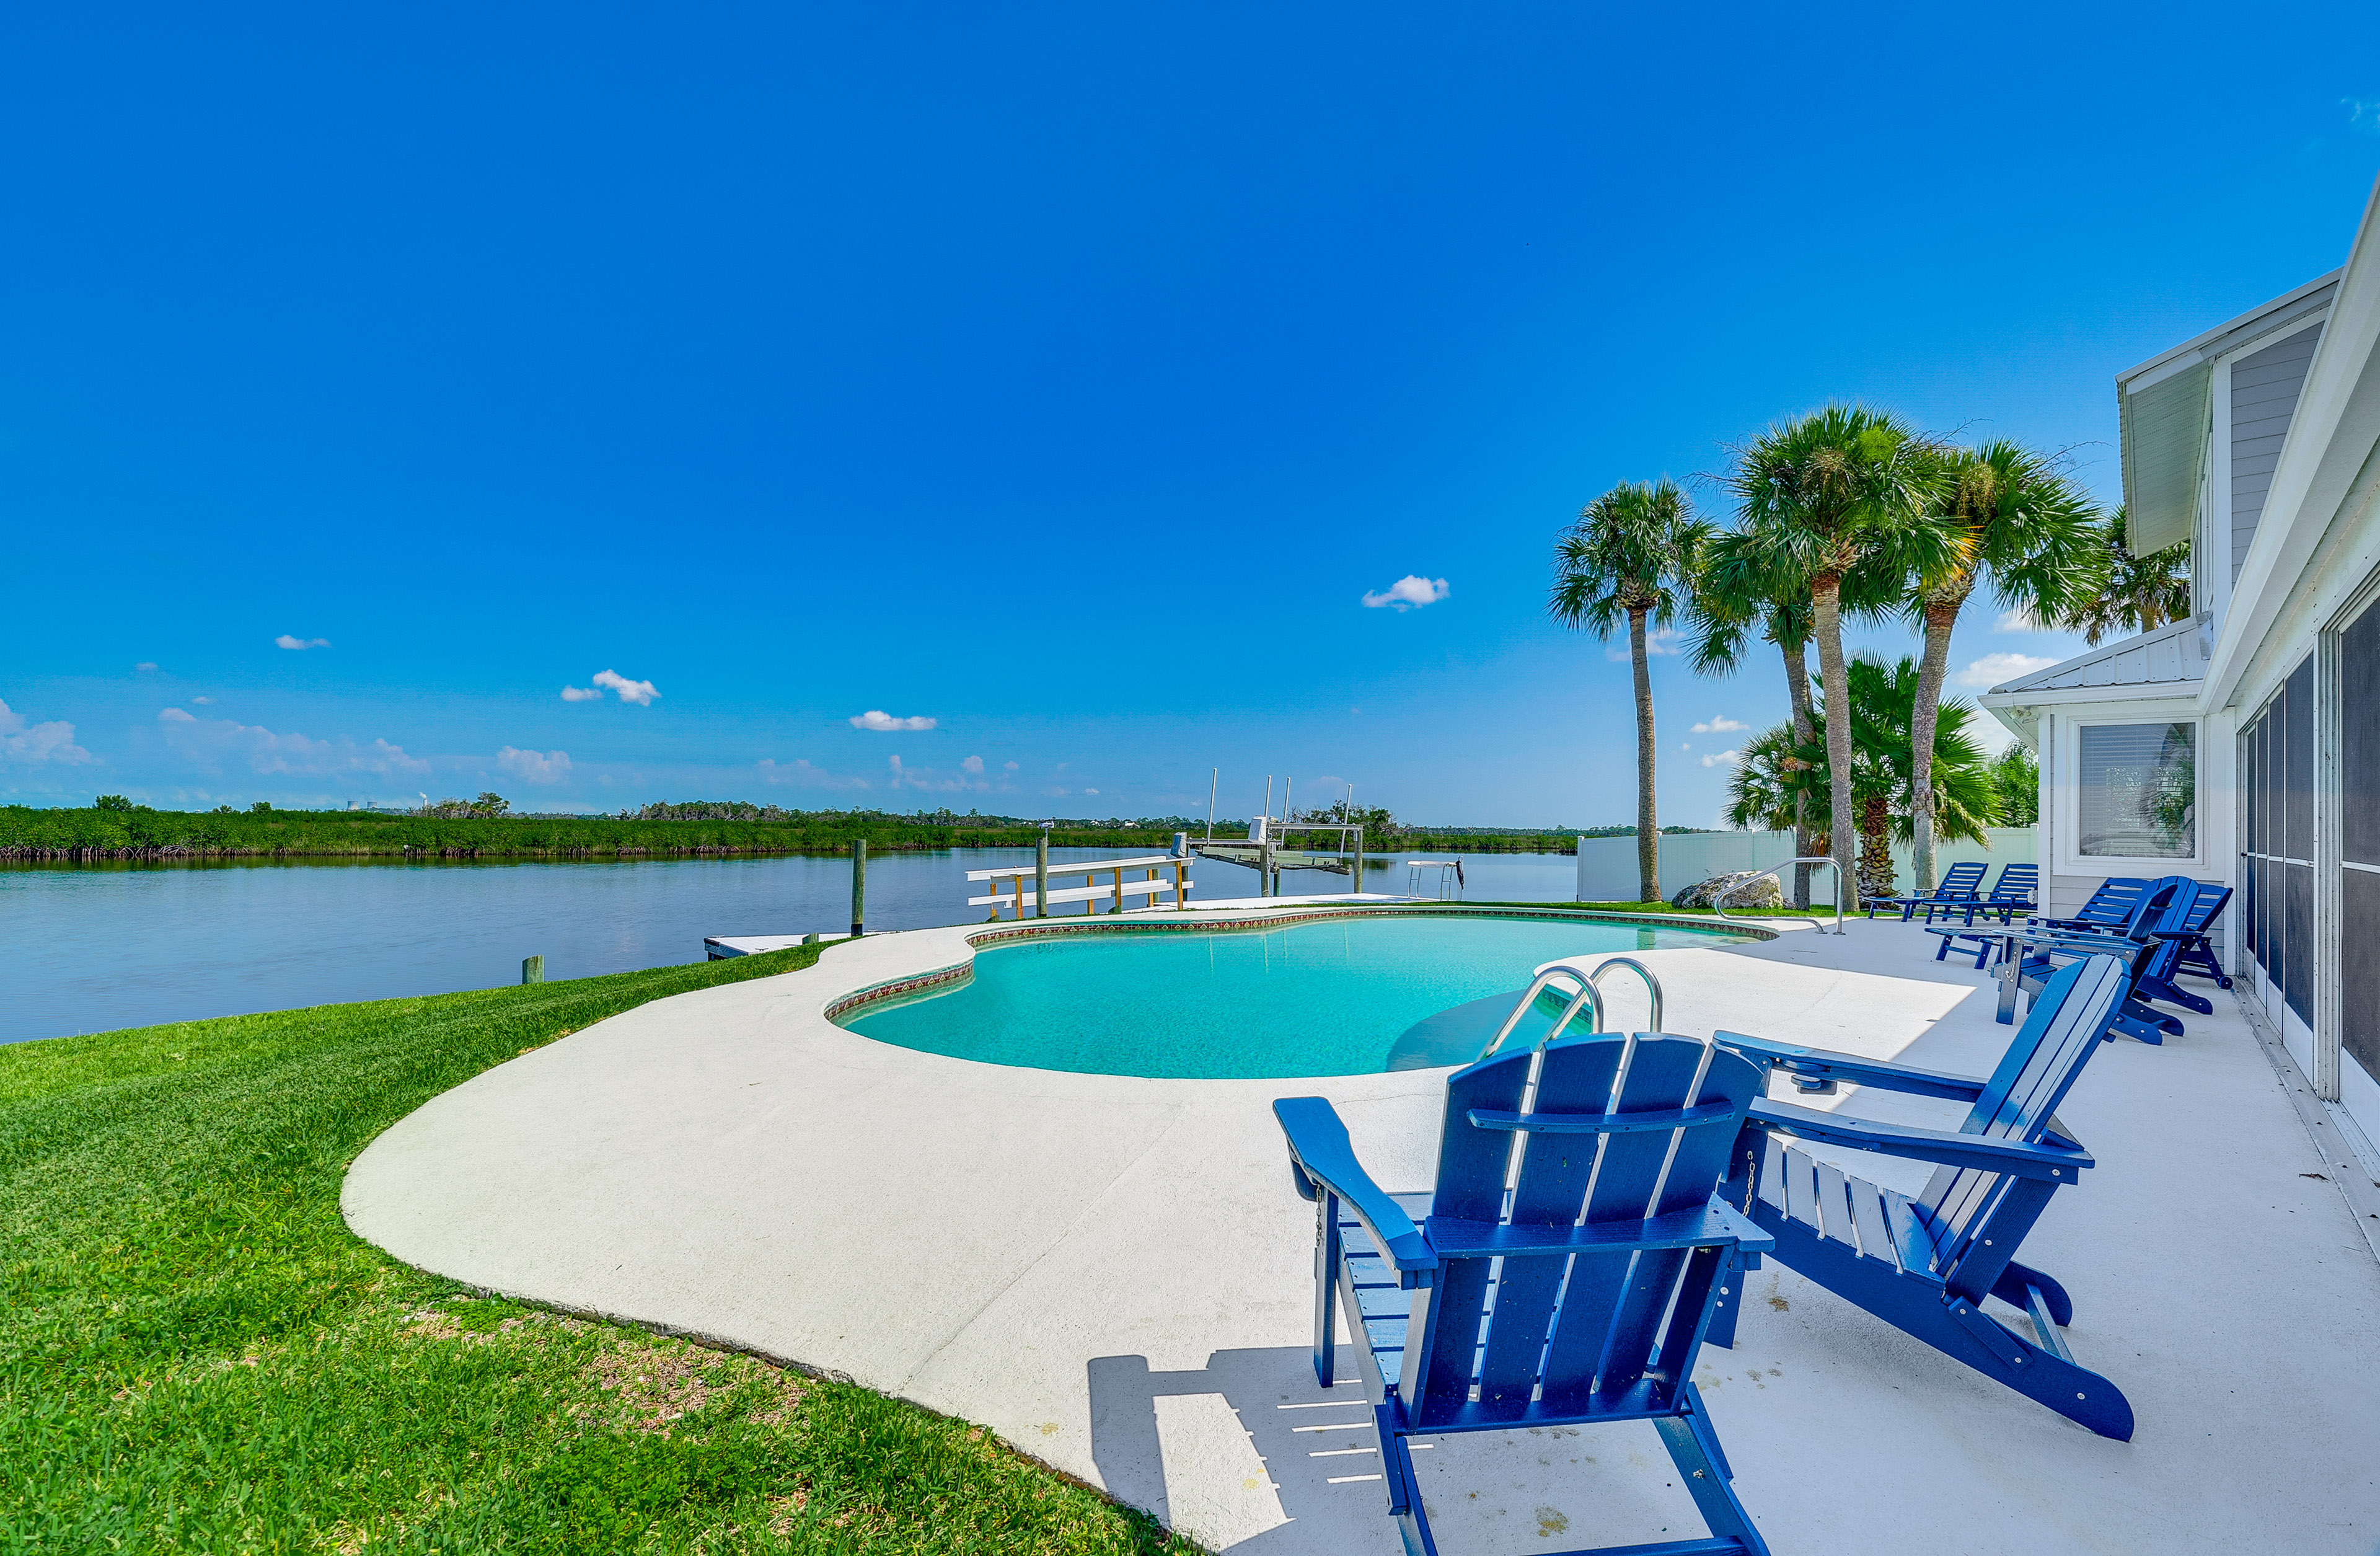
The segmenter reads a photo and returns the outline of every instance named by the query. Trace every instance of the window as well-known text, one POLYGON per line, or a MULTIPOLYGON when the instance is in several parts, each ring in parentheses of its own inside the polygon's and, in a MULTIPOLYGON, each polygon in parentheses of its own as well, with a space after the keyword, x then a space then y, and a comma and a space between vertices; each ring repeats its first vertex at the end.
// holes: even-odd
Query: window
POLYGON ((2196 855, 2195 723, 2082 725, 2076 778, 2079 802, 2078 853, 2085 857, 2192 858, 2196 855))

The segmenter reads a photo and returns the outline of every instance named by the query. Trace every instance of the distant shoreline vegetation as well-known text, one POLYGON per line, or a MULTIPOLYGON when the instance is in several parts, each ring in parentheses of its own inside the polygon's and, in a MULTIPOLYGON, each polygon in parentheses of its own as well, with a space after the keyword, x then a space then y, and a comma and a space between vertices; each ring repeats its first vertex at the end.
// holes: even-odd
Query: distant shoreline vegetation
MULTIPOLYGON (((741 802, 661 803, 613 816, 516 816, 499 796, 442 802, 423 813, 223 808, 208 812, 164 811, 109 796, 90 808, 0 807, 0 861, 42 862, 269 857, 443 858, 620 858, 838 853, 863 838, 873 852, 1032 846, 1043 833, 1040 820, 947 811, 792 810, 741 802)), ((1405 826, 1376 811, 1363 815, 1366 852, 1567 853, 1576 838, 1633 834, 1633 827, 1522 829, 1405 826)), ((1053 847, 1169 848, 1174 832, 1206 836, 1204 818, 1057 819, 1049 833, 1053 847)), ((1246 823, 1217 821, 1215 838, 1245 838, 1246 823)))

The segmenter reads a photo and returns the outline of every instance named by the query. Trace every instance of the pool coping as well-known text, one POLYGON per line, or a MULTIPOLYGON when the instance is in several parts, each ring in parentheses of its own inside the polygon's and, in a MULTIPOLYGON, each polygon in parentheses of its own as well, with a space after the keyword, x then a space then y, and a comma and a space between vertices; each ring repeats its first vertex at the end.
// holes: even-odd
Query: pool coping
MULTIPOLYGON (((1571 909, 1550 904, 1536 908, 1446 904, 1307 904, 1278 909, 1147 909, 1123 915, 1013 921, 965 930, 960 934, 964 958, 871 983, 832 997, 819 1014, 845 1031, 844 1019, 871 1006, 905 1000, 971 979, 975 953, 993 947, 1067 935, 1232 931, 1269 929, 1326 918, 1374 917, 1487 918, 1560 922, 1601 923, 1641 928, 1656 918, 1660 927, 1720 930, 1758 942, 1774 940, 1786 930, 1736 920, 1697 916, 1647 915, 1571 909)), ((880 937, 865 937, 880 942, 920 931, 898 931, 880 937)), ((951 931, 947 928, 922 932, 937 938, 951 931)))

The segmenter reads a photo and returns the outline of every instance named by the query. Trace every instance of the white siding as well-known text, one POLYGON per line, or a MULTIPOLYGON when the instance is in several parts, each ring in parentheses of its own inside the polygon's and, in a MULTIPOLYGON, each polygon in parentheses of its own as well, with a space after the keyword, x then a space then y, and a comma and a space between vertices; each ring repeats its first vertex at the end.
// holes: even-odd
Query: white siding
POLYGON ((2232 362, 2230 369, 2230 576, 2236 581, 2261 517, 2274 469, 2322 329, 2318 324, 2232 362))

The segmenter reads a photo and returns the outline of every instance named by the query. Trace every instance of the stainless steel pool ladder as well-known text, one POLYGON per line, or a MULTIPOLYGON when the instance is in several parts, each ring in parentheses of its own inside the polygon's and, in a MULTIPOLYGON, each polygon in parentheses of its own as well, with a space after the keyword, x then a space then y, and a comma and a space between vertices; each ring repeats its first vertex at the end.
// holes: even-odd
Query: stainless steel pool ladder
POLYGON ((1605 1032, 1605 1015, 1599 986, 1602 978, 1617 967, 1636 972, 1647 988, 1650 1004, 1646 1030, 1660 1031, 1663 1014, 1663 993, 1657 976, 1642 963, 1631 957, 1611 956, 1588 968, 1579 961, 1560 959, 1541 966, 1518 1003, 1474 1063, 1492 1057, 1538 998, 1559 978, 1576 983, 1579 990, 1549 1029, 1534 1046, 1540 1051, 1566 1029, 1582 1007, 1592 1007, 1592 1025, 1586 1029, 1589 1034, 1605 1032))

